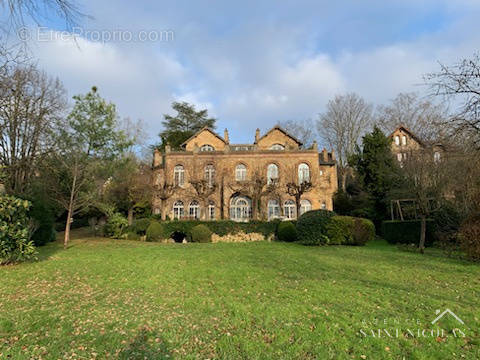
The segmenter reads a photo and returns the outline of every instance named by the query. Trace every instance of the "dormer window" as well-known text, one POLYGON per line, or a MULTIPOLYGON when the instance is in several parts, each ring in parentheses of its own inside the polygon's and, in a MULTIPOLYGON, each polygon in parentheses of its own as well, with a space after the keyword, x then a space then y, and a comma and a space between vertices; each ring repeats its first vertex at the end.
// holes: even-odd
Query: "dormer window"
POLYGON ((204 152, 208 152, 215 151, 215 148, 212 146, 207 144, 200 146, 200 151, 204 152))
POLYGON ((405 146, 407 145, 407 138, 404 134, 402 137, 402 145, 405 146))
POLYGON ((397 134, 394 139, 396 145, 399 146, 400 144, 400 138, 397 134))
POLYGON ((273 144, 270 148, 270 150, 275 150, 279 151, 281 150, 285 150, 285 147, 281 144, 276 143, 278 144, 273 144))

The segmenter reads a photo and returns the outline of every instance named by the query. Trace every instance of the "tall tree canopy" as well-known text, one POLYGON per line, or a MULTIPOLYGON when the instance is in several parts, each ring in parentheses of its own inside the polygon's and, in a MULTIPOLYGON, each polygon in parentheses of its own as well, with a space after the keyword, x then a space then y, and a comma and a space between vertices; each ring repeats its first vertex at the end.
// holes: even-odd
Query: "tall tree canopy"
POLYGON ((305 119, 303 120, 297 120, 299 121, 292 120, 288 120, 279 122, 279 126, 286 130, 290 134, 302 142, 304 148, 309 148, 312 144, 315 139, 315 133, 312 129, 316 128, 315 127, 311 119, 305 119))
POLYGON ((182 143, 198 131, 204 127, 215 128, 216 119, 208 116, 208 111, 207 109, 196 111, 195 105, 184 102, 174 102, 171 107, 178 113, 173 116, 164 113, 164 120, 162 122, 164 129, 159 135, 161 139, 161 148, 163 149, 167 143, 175 149, 179 149, 182 143))

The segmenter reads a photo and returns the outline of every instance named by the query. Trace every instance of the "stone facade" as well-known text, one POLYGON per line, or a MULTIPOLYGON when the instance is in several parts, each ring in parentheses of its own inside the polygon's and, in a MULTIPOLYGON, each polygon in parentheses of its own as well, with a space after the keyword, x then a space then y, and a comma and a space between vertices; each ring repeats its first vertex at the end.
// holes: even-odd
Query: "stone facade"
POLYGON ((296 219, 296 208, 293 197, 286 193, 286 183, 308 180, 312 183, 312 188, 302 196, 301 212, 313 209, 333 209, 332 198, 337 189, 337 173, 334 153, 324 150, 319 153, 316 143, 309 149, 302 149, 302 143, 279 127, 275 127, 262 136, 257 128, 254 144, 230 144, 227 129, 223 138, 210 129, 204 128, 185 142, 181 151, 173 151, 167 145, 164 154, 157 150, 154 154, 154 184, 158 191, 153 200, 153 211, 163 217, 187 219, 229 219, 245 221, 253 217, 251 197, 239 193, 238 187, 257 178, 274 184, 275 191, 261 196, 259 209, 256 213, 258 219, 270 219, 278 217, 296 219), (166 199, 160 200, 158 189, 174 185, 173 193, 166 199), (193 185, 202 181, 208 183, 203 196, 199 196, 193 185))
POLYGON ((436 161, 439 161, 445 152, 444 146, 441 144, 427 144, 410 131, 410 130, 403 126, 400 126, 392 132, 390 136, 392 140, 392 152, 397 160, 401 163, 403 161, 407 159, 409 153, 421 151, 425 152, 426 155, 433 156, 436 161))

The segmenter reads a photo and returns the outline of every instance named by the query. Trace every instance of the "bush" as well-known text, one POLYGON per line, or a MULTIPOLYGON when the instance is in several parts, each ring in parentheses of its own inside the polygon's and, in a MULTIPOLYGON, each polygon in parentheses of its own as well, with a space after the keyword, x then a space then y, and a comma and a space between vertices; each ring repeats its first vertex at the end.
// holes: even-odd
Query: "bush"
POLYGON ((480 261, 480 213, 469 217, 461 226, 459 235, 461 247, 465 252, 468 257, 473 260, 480 261))
POLYGON ((153 242, 160 241, 165 238, 164 235, 164 228, 161 223, 160 223, 156 221, 152 221, 148 227, 146 231, 146 240, 150 242, 153 242))
POLYGON ((37 227, 31 238, 35 246, 42 246, 49 242, 52 242, 56 240, 55 223, 55 218, 52 210, 48 203, 43 200, 45 199, 34 199, 32 202, 32 206, 29 213, 30 218, 34 221, 37 227))
POLYGON ((28 211, 31 205, 29 201, 20 199, 10 196, 6 196, 0 195, 0 264, 3 264, 27 260, 35 256, 35 249, 32 241, 28 241, 28 224, 29 220, 27 216, 28 211))
POLYGON ((212 242, 211 241, 212 236, 212 232, 206 225, 200 224, 195 226, 194 226, 189 233, 188 238, 189 242, 206 243, 212 242))
MULTIPOLYGON (((421 220, 410 220, 404 221, 390 220, 382 222, 382 235, 390 244, 414 244, 418 246, 420 240, 421 220)), ((427 221, 425 245, 430 246, 432 245, 434 238, 434 223, 430 218, 427 221)))
POLYGON ((295 226, 292 222, 288 221, 285 221, 278 224, 277 233, 277 238, 279 241, 288 242, 293 242, 297 240, 297 232, 295 226))
POLYGON ((327 231, 326 233, 330 241, 329 244, 346 245, 365 245, 367 241, 373 240, 375 236, 375 228, 373 222, 367 219, 351 217, 349 216, 332 216, 327 225, 326 224, 327 231))
POLYGON ((332 211, 324 210, 312 210, 314 211, 309 211, 300 216, 297 222, 296 231, 297 229, 297 237, 299 242, 305 245, 319 245, 329 243, 328 238, 326 235, 326 226, 328 223, 330 218, 336 214, 332 211))
POLYGON ((108 236, 114 238, 121 238, 124 232, 128 225, 128 222, 126 218, 122 214, 118 213, 115 213, 111 216, 110 216, 104 228, 104 233, 108 236))
POLYGON ((150 224, 151 220, 148 218, 143 218, 139 219, 136 219, 133 223, 130 230, 140 235, 145 235, 148 228, 150 224))
POLYGON ((138 240, 136 241, 140 240, 141 236, 135 232, 130 232, 132 231, 125 233, 125 238, 128 240, 138 240))

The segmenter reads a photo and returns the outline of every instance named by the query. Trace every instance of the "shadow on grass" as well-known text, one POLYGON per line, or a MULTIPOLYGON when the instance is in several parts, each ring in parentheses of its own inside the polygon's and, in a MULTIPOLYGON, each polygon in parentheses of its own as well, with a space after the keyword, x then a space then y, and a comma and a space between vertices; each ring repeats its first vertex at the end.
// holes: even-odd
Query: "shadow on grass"
POLYGON ((129 359, 171 359, 172 355, 168 349, 166 342, 163 338, 157 336, 146 328, 141 328, 135 338, 119 353, 117 358, 126 360, 129 359))

